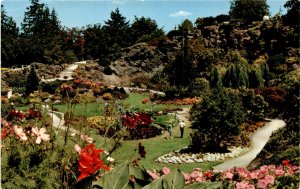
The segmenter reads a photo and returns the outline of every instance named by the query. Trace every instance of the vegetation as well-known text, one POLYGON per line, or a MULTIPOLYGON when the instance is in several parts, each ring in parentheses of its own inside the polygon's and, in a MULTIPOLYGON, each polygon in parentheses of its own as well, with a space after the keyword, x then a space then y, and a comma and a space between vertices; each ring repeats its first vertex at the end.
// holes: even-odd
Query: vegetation
POLYGON ((1 153, 2 177, 2 185, 6 188, 79 188, 98 187, 111 188, 112 179, 117 186, 131 188, 168 188, 173 184, 180 188, 247 188, 260 187, 295 188, 299 187, 299 86, 300 77, 299 66, 299 31, 299 23, 296 19, 299 15, 299 1, 289 0, 283 6, 288 10, 285 15, 278 14, 266 21, 262 21, 262 17, 269 14, 267 0, 232 0, 229 15, 220 15, 213 17, 198 18, 194 24, 190 20, 186 19, 166 35, 153 19, 146 17, 135 17, 132 23, 124 17, 118 8, 111 12, 110 17, 103 25, 95 24, 80 28, 66 28, 61 25, 55 10, 51 10, 38 0, 30 0, 30 6, 26 9, 20 29, 1 5, 1 49, 2 65, 8 67, 31 64, 30 68, 14 70, 1 69, 1 84, 3 88, 1 100, 1 129, 2 149, 1 153), (185 164, 169 164, 171 169, 164 168, 165 164, 153 161, 164 154, 189 146, 188 152, 227 152, 230 145, 248 146, 250 140, 249 136, 258 128, 263 126, 265 117, 284 119, 287 125, 274 134, 250 167, 252 171, 237 168, 218 173, 209 170, 220 161, 185 164), (36 62, 40 62, 63 69, 65 64, 88 58, 92 63, 78 68, 73 80, 40 83, 40 77, 45 76, 37 74, 36 62), (116 78, 128 81, 128 85, 163 91, 166 95, 143 93, 128 93, 128 89, 121 87, 112 87, 101 81, 105 78, 116 78), (170 137, 166 131, 170 124, 177 123, 177 118, 185 114, 175 116, 170 114, 189 107, 194 104, 190 112, 192 127, 187 123, 183 138, 178 138, 180 129, 175 124, 170 137), (36 108, 27 108, 33 104, 39 106, 49 104, 51 109, 64 113, 65 126, 58 129, 52 125, 48 115, 42 115, 36 108), (13 96, 9 99, 4 95, 13 87, 13 96), (201 167, 203 171, 196 169, 190 174, 185 173, 196 167, 201 167), (136 76, 128 79, 127 70, 136 76), (147 69, 153 65, 158 67, 151 71, 147 69), (120 64, 125 74, 118 72, 120 64))
POLYGON ((199 110, 198 111, 194 111, 192 128, 196 131, 191 135, 192 139, 191 150, 196 151, 202 151, 206 152, 215 151, 226 151, 226 147, 228 147, 224 143, 228 137, 235 136, 239 134, 239 128, 240 124, 244 122, 244 113, 242 107, 241 99, 233 92, 222 90, 213 90, 211 95, 205 98, 199 107, 195 107, 199 110))
POLYGON ((268 7, 269 7, 266 0, 259 0, 255 1, 249 0, 232 0, 231 3, 229 14, 232 18, 237 19, 242 19, 248 22, 257 21, 261 21, 265 15, 269 15, 268 7))

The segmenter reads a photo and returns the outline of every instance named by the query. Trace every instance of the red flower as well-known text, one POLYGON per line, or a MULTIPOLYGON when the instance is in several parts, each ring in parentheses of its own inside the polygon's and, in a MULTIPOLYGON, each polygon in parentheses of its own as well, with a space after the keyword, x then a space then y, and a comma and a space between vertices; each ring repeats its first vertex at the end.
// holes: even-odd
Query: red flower
POLYGON ((285 166, 289 165, 290 161, 291 160, 283 160, 282 163, 283 166, 285 166))
POLYGON ((138 113, 140 114, 131 113, 133 114, 127 114, 123 116, 122 115, 123 125, 124 125, 130 128, 134 128, 144 126, 149 126, 151 123, 152 122, 151 117, 143 113, 138 113))
POLYGON ((79 165, 78 169, 80 173, 78 180, 79 181, 95 173, 95 171, 99 170, 102 168, 106 170, 109 170, 110 168, 108 166, 104 165, 102 160, 100 158, 100 152, 102 152, 105 150, 101 149, 97 149, 94 144, 89 144, 89 145, 82 149, 80 153, 79 165))
POLYGON ((211 179, 212 175, 213 174, 209 171, 205 171, 207 172, 204 172, 204 176, 210 179, 211 179))
POLYGON ((7 130, 5 129, 3 129, 1 133, 1 139, 3 140, 7 134, 7 130))

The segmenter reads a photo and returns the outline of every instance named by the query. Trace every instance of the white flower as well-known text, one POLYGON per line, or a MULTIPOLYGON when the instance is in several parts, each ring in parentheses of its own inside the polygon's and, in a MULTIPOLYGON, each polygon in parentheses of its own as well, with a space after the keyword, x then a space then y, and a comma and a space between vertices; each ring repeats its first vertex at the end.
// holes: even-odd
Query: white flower
POLYGON ((111 157, 109 157, 108 156, 107 161, 112 162, 115 160, 111 157))
POLYGON ((45 141, 46 141, 50 140, 49 136, 50 138, 49 134, 45 134, 46 130, 45 128, 41 128, 40 130, 36 127, 34 128, 32 128, 32 132, 37 135, 37 138, 35 142, 38 144, 40 144, 42 140, 45 141))
POLYGON ((82 139, 89 143, 93 143, 93 138, 92 138, 87 135, 81 135, 81 139, 82 139))

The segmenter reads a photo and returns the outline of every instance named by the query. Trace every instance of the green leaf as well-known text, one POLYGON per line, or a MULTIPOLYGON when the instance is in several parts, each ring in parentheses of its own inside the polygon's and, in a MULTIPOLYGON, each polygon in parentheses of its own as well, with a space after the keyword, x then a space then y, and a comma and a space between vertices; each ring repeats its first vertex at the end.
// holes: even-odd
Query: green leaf
POLYGON ((181 189, 184 187, 185 181, 184 177, 178 169, 172 171, 168 174, 163 176, 152 182, 148 185, 142 188, 145 189, 181 189))
POLYGON ((127 185, 129 181, 130 176, 129 171, 129 165, 127 164, 122 164, 122 165, 105 174, 104 175, 100 180, 98 184, 104 188, 107 189, 121 189, 126 188, 127 185))
POLYGON ((222 182, 204 182, 200 183, 195 183, 184 188, 187 189, 217 189, 222 188, 222 182))
POLYGON ((95 178, 94 176, 90 176, 85 178, 84 179, 74 184, 73 188, 76 189, 87 189, 91 186, 92 182, 95 178))

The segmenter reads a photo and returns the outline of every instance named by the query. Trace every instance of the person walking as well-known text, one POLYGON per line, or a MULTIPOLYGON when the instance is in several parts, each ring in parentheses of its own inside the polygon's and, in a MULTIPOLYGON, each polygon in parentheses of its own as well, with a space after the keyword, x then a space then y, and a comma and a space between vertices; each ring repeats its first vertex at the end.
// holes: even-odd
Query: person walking
POLYGON ((170 139, 172 136, 172 126, 173 128, 171 121, 168 125, 168 130, 170 139))
POLYGON ((184 129, 185 125, 185 123, 181 120, 178 125, 179 125, 181 134, 181 138, 183 138, 184 129))

